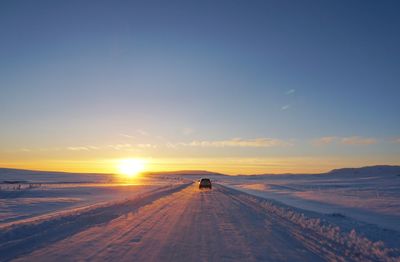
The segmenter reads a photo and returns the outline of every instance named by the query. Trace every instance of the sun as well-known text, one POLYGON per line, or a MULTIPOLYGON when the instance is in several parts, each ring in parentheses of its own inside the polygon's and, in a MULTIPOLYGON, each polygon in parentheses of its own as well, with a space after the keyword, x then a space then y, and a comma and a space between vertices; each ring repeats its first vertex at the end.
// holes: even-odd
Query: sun
POLYGON ((119 174, 120 174, 126 178, 133 178, 137 176, 142 172, 145 170, 146 161, 142 159, 121 159, 123 160, 119 160, 118 166, 117 166, 119 174))

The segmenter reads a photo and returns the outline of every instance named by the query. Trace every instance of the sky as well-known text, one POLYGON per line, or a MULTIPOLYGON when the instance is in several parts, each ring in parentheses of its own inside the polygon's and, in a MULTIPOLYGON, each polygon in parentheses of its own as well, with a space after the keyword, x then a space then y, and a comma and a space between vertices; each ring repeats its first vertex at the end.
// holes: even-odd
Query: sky
POLYGON ((319 173, 335 168, 383 164, 400 165, 400 2, 394 1, 167 1, 6 1, 0 2, 0 166, 5 167, 82 172, 114 172, 116 160, 129 158, 145 160, 148 171, 193 169, 208 170, 230 174, 281 173, 319 173))

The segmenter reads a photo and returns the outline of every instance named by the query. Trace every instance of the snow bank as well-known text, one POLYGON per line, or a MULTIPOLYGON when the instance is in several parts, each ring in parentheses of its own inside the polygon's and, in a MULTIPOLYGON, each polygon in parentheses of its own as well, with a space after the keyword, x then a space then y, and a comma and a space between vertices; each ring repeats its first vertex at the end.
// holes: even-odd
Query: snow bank
POLYGON ((245 194, 248 199, 261 205, 266 211, 274 214, 281 218, 301 227, 303 230, 323 237, 331 242, 329 245, 333 245, 337 244, 342 246, 346 249, 342 250, 348 258, 355 261, 364 261, 368 260, 377 261, 400 261, 400 248, 386 248, 382 241, 373 242, 359 234, 354 229, 349 232, 342 231, 340 227, 321 222, 321 218, 311 218, 306 216, 302 213, 296 211, 289 207, 281 206, 272 201, 245 194))

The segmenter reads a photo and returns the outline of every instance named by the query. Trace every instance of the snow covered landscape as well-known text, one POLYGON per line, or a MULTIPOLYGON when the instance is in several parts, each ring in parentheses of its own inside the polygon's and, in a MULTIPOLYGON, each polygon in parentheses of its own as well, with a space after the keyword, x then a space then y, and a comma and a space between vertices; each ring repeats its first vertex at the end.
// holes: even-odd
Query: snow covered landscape
POLYGON ((244 176, 236 177, 231 180, 224 180, 224 184, 254 195, 277 200, 283 203, 305 209, 327 214, 334 214, 338 216, 347 216, 373 224, 400 231, 400 206, 399 202, 400 196, 400 167, 378 166, 374 167, 357 169, 346 169, 334 170, 325 174, 307 175, 278 175, 244 176))
POLYGON ((316 175, 273 175, 231 176, 209 173, 187 173, 149 174, 137 185, 117 183, 112 176, 103 174, 73 174, 1 169, 0 214, 0 260, 46 261, 63 260, 68 256, 68 260, 102 260, 111 261, 118 258, 124 261, 218 261, 223 260, 272 261, 304 260, 311 261, 338 260, 355 261, 400 261, 400 234, 398 222, 400 217, 400 167, 380 166, 358 169, 344 169, 316 175), (214 184, 213 190, 199 190, 197 186, 198 178, 209 176, 214 184))
POLYGON ((117 180, 114 176, 105 174, 74 174, 51 172, 39 172, 23 170, 0 169, 0 225, 4 225, 14 221, 19 221, 45 214, 79 208, 115 200, 119 200, 133 197, 164 185, 177 182, 166 179, 162 180, 157 180, 149 178, 140 180, 135 183, 124 183, 117 180))
POLYGON ((101 261, 177 262, 264 261, 313 262, 318 261, 400 262, 400 1, 386 0, 286 1, 234 1, 230 0, 194 1, 134 1, 118 0, 92 1, 25 1, 3 0, 0 6, 0 262, 17 261, 101 261))

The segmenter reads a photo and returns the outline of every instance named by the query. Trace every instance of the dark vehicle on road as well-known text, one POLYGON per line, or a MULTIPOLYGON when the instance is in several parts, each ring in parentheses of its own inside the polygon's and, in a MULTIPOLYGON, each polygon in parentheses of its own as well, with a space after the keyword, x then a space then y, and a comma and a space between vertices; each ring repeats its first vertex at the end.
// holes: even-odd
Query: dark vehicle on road
POLYGON ((200 181, 199 185, 199 189, 206 188, 212 189, 212 187, 211 180, 207 178, 202 178, 200 181))

